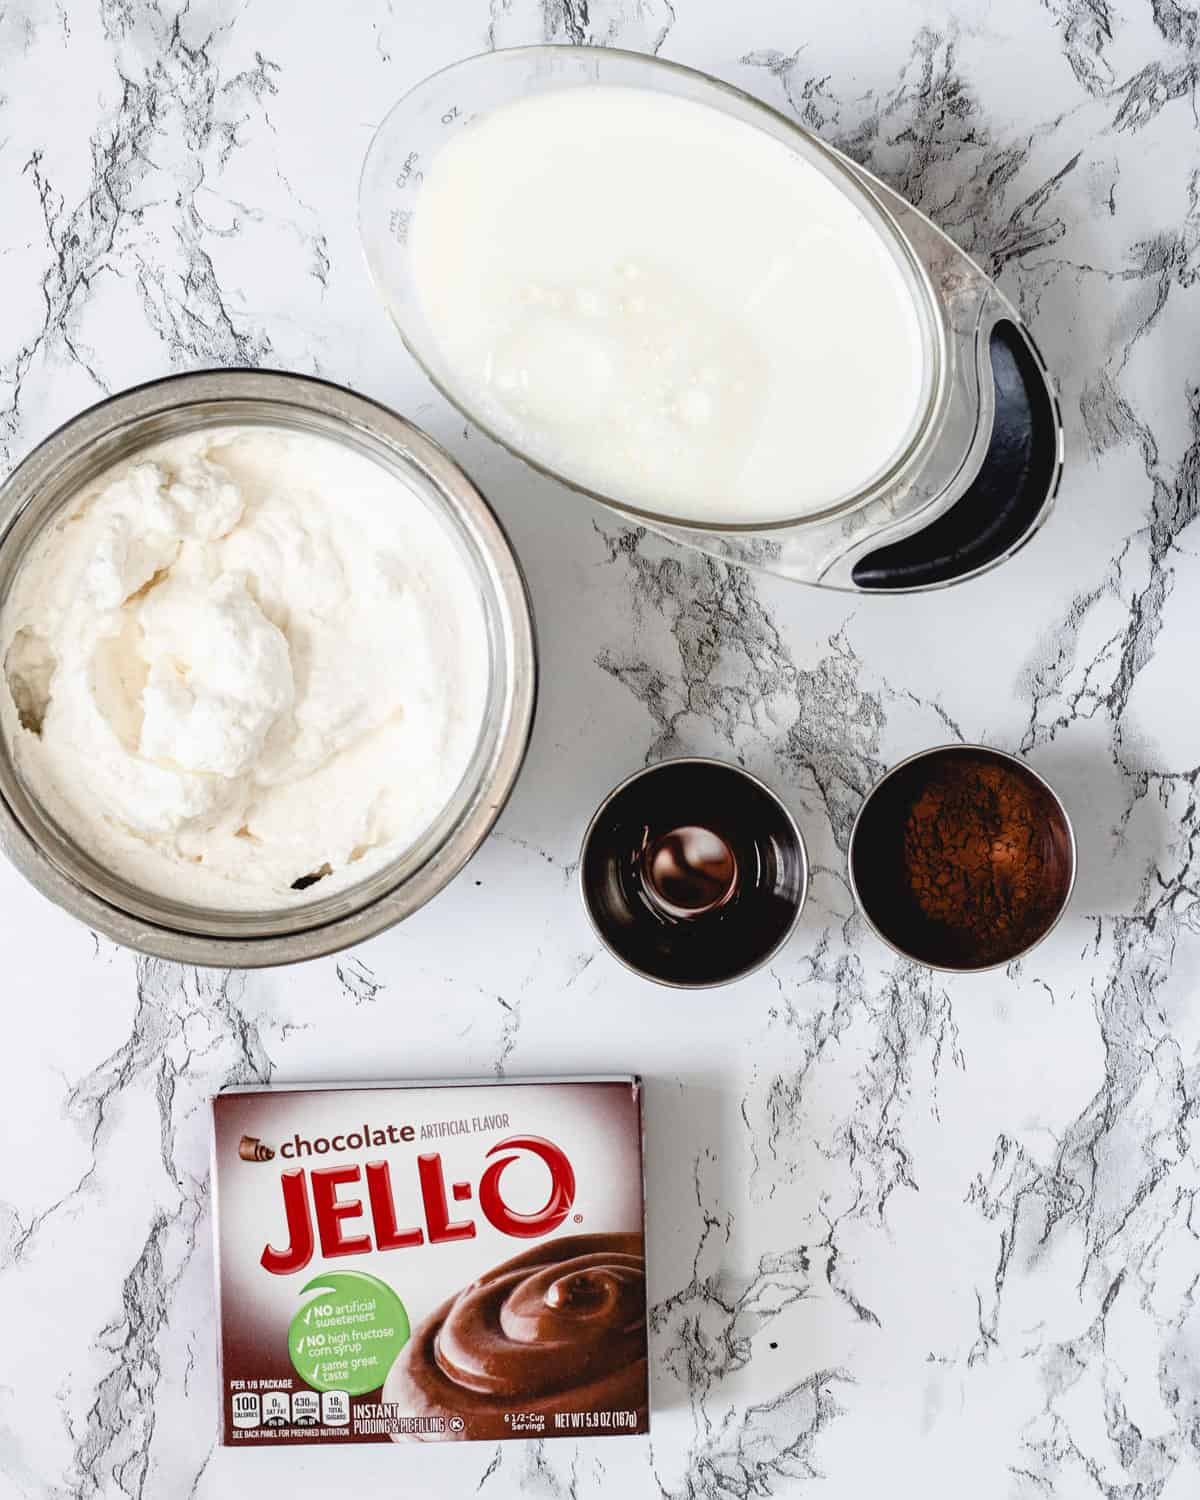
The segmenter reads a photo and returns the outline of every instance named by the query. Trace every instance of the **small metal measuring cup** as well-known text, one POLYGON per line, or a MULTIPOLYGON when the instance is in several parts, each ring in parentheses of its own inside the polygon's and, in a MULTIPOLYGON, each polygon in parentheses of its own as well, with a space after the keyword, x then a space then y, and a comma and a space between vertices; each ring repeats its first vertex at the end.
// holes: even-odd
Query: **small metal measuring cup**
MULTIPOLYGON (((1050 784, 1019 757, 983 745, 954 743, 919 752, 898 763, 879 780, 865 798, 852 828, 848 849, 848 872, 854 899, 868 926, 894 952, 933 969, 957 973, 980 972, 1013 962, 1043 941, 1060 921, 1069 903, 1076 875, 1077 853, 1074 832, 1066 808, 1050 784), (968 932, 931 918, 915 895, 905 857, 906 830, 919 797, 947 768, 955 765, 995 767, 1024 788, 1037 821, 1038 897, 1026 917, 986 953, 974 946, 968 932)), ((996 882, 1006 880, 1004 840, 998 840, 993 852, 996 882)), ((953 828, 946 828, 946 847, 954 850, 953 828)), ((947 875, 951 874, 952 858, 947 854, 947 875)))
POLYGON ((621 963, 645 978, 678 988, 712 987, 738 979, 769 961, 794 931, 808 891, 808 860, 803 838, 789 811, 768 787, 741 768, 713 759, 687 757, 658 763, 627 778, 603 801, 584 834, 579 875, 585 908, 598 936, 621 963))

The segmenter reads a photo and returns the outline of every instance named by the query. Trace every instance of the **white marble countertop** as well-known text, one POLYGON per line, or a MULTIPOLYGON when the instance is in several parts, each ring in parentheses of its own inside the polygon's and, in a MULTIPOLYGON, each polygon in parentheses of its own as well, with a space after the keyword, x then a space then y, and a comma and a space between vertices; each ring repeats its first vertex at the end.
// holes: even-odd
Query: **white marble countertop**
POLYGON ((539 619, 545 676, 535 739, 517 794, 480 856, 431 907, 361 950, 290 971, 200 974, 133 956, 91 936, 1 869, 5 1043, 0 1064, 0 1496, 36 1497, 404 1494, 734 1500, 791 1494, 1190 1499, 1200 1492, 1200 1169, 1194 1134, 1200 1091, 1200 820, 1200 522, 1200 159, 1197 130, 1200 17, 1179 0, 865 0, 799 6, 760 0, 476 0, 354 0, 346 5, 213 0, 16 0, 0 7, 0 464, 11 465, 56 424, 106 393, 177 369, 252 362, 316 372, 395 405, 448 444, 494 500, 527 567, 539 619), (1037 542, 999 571, 950 595, 859 600, 757 578, 652 541, 528 473, 458 421, 414 368, 372 296, 355 237, 355 175, 372 130, 393 100, 425 73, 480 48, 547 38, 653 49, 736 82, 788 110, 888 178, 1001 277, 1061 380, 1070 457, 1057 512, 1037 542), (243 1453, 217 1449, 206 1099, 229 1081, 600 1070, 639 1070, 647 1077, 654 1424, 652 1439, 243 1453), (817 873, 799 933, 770 969, 731 989, 681 995, 642 984, 596 948, 571 881, 579 834, 602 793, 646 759, 691 750, 739 759, 784 794, 805 828, 817 873), (1022 751, 1060 790, 1076 819, 1083 865, 1072 912, 1043 948, 1006 972, 950 980, 898 963, 853 918, 841 852, 860 795, 885 766, 916 748, 959 736, 1022 751))

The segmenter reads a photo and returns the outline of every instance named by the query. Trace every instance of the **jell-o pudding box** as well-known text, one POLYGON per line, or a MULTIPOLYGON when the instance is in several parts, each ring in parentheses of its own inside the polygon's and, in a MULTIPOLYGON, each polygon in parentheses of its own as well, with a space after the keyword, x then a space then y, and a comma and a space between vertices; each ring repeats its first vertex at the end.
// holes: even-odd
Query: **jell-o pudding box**
POLYGON ((648 1408, 641 1085, 633 1076, 405 1085, 261 1087, 229 1090, 213 1099, 213 1159, 222 1433, 225 1445, 577 1437, 646 1433, 648 1408))

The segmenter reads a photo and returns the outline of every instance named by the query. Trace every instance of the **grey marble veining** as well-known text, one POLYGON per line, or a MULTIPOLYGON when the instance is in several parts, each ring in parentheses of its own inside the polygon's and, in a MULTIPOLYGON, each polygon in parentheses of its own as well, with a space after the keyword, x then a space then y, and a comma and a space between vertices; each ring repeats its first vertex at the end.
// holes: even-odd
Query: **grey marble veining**
POLYGON ((0 466, 9 467, 59 422, 106 393, 167 372, 215 364, 265 364, 316 372, 394 404, 447 443, 495 502, 527 566, 540 623, 545 677, 536 737, 520 787, 493 837, 451 889, 405 925, 357 951, 287 972, 197 973, 124 954, 46 906, 5 867, 0 1207, 0 1495, 30 1497, 402 1494, 734 1500, 791 1495, 1187 1500, 1200 1493, 1200 1156, 1200 854, 1200 527, 1200 130, 1200 12, 1175 0, 906 0, 784 7, 762 0, 358 0, 344 8, 223 0, 13 0, 0 7, 0 466), (1058 376, 1068 431, 1068 470, 1055 518, 1027 552, 967 588, 927 598, 855 600, 792 586, 675 549, 533 476, 462 424, 415 371, 370 293, 353 223, 358 163, 389 103, 427 72, 480 48, 543 40, 625 46, 706 68, 791 113, 905 193, 1002 281, 1058 376), (646 1074, 655 1427, 649 1440, 243 1454, 217 1450, 205 1101, 226 1082, 550 1072, 634 1068, 646 1074), (806 829, 815 878, 800 931, 769 969, 729 990, 683 997, 647 988, 596 949, 573 888, 579 834, 600 796, 644 760, 688 751, 738 759, 782 792, 806 829), (844 872, 845 838, 862 794, 886 766, 922 744, 981 739, 1027 754, 1065 796, 1080 833, 1081 875, 1072 912, 1046 945, 1002 974, 947 979, 894 960, 855 918, 844 872))

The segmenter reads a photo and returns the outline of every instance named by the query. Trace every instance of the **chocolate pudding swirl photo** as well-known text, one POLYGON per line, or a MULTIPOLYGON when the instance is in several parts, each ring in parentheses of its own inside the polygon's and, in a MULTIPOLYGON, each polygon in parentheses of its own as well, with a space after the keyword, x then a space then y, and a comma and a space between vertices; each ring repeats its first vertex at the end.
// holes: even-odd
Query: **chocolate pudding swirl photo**
POLYGON ((591 1436, 648 1431, 648 1378, 646 1354, 646 1302, 643 1237, 638 1233, 573 1235, 541 1245, 493 1268, 442 1305, 416 1329, 387 1376, 382 1397, 406 1415, 446 1419, 445 1431, 422 1434, 414 1440, 493 1439, 514 1436, 514 1413, 526 1434, 572 1431, 591 1436))

